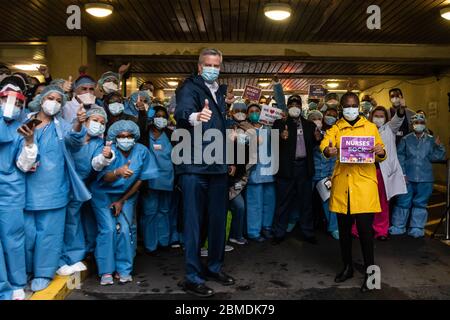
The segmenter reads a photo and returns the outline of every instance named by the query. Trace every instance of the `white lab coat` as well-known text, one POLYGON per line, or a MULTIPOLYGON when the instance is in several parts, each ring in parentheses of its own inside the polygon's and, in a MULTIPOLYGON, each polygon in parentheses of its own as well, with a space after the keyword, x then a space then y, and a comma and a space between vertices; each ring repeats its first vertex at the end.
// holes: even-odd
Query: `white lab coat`
POLYGON ((407 194, 407 189, 403 172, 397 156, 396 139, 396 135, 402 124, 405 117, 399 118, 396 113, 391 120, 379 128, 379 132, 384 143, 387 154, 387 159, 380 163, 380 167, 384 182, 387 198, 389 200, 395 196, 401 194, 407 194))

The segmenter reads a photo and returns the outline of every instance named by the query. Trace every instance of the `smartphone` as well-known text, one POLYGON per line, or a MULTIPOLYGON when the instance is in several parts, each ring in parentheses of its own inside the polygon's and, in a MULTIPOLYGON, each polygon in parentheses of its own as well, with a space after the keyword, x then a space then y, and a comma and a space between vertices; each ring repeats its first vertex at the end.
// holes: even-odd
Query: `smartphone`
MULTIPOLYGON (((26 126, 30 129, 39 125, 43 122, 42 121, 36 118, 29 118, 31 119, 27 119, 27 121, 20 127, 25 126, 26 126)), ((20 128, 19 126, 18 130, 18 132, 20 128)))

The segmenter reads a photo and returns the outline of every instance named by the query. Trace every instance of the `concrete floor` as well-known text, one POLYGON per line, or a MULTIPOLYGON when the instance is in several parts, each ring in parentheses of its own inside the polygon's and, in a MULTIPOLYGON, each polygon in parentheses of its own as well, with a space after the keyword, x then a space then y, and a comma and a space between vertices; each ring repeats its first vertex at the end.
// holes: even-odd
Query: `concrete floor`
MULTIPOLYGON (((237 247, 234 251, 226 254, 224 270, 238 280, 235 286, 223 287, 213 282, 207 284, 216 290, 215 299, 284 299, 288 300, 311 299, 450 299, 450 247, 437 240, 426 238, 417 240, 406 236, 393 237, 387 242, 376 241, 375 253, 376 263, 381 267, 381 290, 362 295, 359 290, 363 277, 362 273, 356 271, 354 278, 342 284, 333 283, 334 277, 341 267, 338 242, 321 231, 316 232, 320 243, 313 245, 298 240, 295 232, 280 246, 272 246, 269 242, 260 244, 252 243, 246 246, 237 247)), ((93 275, 84 282, 81 289, 72 292, 68 299, 73 300, 118 299, 122 300, 133 299, 196 299, 180 290, 177 284, 184 276, 182 250, 171 249, 163 252, 160 257, 151 257, 138 253, 135 263, 134 283, 101 287, 97 277, 93 275)), ((357 266, 362 264, 359 242, 353 241, 354 261, 357 266)), ((438 207, 430 210, 430 222, 439 218, 443 208, 438 207)), ((442 202, 442 195, 433 194, 432 204, 442 202)), ((433 230, 435 226, 430 226, 428 230, 433 230)))

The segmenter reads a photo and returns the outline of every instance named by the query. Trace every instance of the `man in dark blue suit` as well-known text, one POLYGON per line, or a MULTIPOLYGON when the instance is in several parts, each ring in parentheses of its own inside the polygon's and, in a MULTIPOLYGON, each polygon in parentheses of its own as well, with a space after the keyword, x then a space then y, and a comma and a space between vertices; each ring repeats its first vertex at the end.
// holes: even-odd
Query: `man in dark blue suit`
POLYGON ((220 86, 217 82, 222 61, 222 55, 220 51, 213 49, 204 49, 200 55, 198 65, 198 75, 194 75, 186 79, 176 94, 177 106, 175 112, 175 118, 177 122, 177 129, 186 129, 190 135, 190 159, 176 166, 176 172, 179 176, 179 180, 183 195, 183 214, 184 228, 183 233, 185 245, 185 264, 186 274, 182 289, 198 296, 205 297, 214 295, 214 291, 205 285, 205 280, 213 280, 225 285, 234 285, 234 279, 223 272, 222 267, 224 259, 228 194, 227 174, 228 170, 225 158, 225 117, 226 113, 225 102, 226 86, 220 86), (210 143, 195 135, 200 135, 209 129, 214 129, 219 131, 222 137, 223 157, 211 164, 202 157, 201 161, 194 160, 195 154, 194 150, 203 152, 210 143), (206 267, 201 264, 200 252, 202 243, 201 230, 203 226, 207 229, 208 237, 208 263, 206 267))

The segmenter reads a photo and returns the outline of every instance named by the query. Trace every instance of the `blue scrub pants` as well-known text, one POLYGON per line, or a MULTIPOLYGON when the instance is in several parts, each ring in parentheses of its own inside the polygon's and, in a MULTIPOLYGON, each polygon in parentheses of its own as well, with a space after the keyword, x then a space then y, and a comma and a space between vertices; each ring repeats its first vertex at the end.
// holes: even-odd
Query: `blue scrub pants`
POLYGON ((95 249, 96 243, 96 238, 98 233, 97 222, 92 208, 91 201, 86 201, 88 202, 83 203, 81 210, 81 220, 84 232, 85 240, 85 247, 86 253, 93 253, 95 249))
POLYGON ((413 182, 408 182, 407 187, 408 194, 403 194, 398 196, 397 201, 392 214, 392 225, 389 230, 390 233, 394 235, 404 234, 406 231, 406 227, 409 215, 411 214, 408 233, 411 236, 416 237, 420 237, 424 236, 424 228, 427 221, 428 212, 427 211, 427 205, 433 190, 433 182, 423 182, 419 183, 413 182))
POLYGON ((121 195, 115 195, 103 193, 95 193, 91 201, 96 218, 99 232, 96 241, 95 256, 98 269, 99 275, 111 274, 115 271, 123 276, 130 275, 133 269, 133 262, 136 254, 137 238, 135 216, 136 199, 138 195, 136 194, 125 202, 121 214, 117 217, 113 216, 110 206, 112 203, 120 199, 121 195))
POLYGON ((160 245, 165 247, 169 245, 170 231, 170 217, 172 202, 172 198, 173 192, 169 191, 164 191, 149 189, 143 197, 143 213, 141 217, 141 225, 145 248, 149 251, 155 251, 158 247, 160 245))
POLYGON ((27 273, 33 274, 34 278, 44 278, 53 279, 55 273, 58 268, 63 248, 66 211, 66 207, 56 209, 29 211, 25 209, 25 235, 26 263, 27 273))
POLYGON ((23 209, 8 208, 10 209, 0 209, 0 242, 3 248, 3 254, 5 266, 5 275, 13 290, 25 288, 27 281, 25 257, 25 226, 23 209))
POLYGON ((12 294, 13 290, 11 286, 8 281, 7 269, 5 261, 5 254, 3 248, 1 240, 0 243, 0 300, 11 300, 12 298, 12 294))
POLYGON ((180 185, 182 189, 183 197, 184 226, 183 231, 183 238, 185 245, 185 260, 186 280, 192 283, 200 284, 205 282, 202 276, 204 271, 201 261, 200 251, 202 246, 201 239, 201 228, 206 218, 207 223, 208 241, 208 265, 207 267, 210 272, 217 273, 221 271, 224 259, 228 198, 228 179, 227 174, 184 174, 180 176, 180 185))
POLYGON ((260 238, 262 229, 271 230, 275 211, 276 194, 275 187, 275 183, 263 183, 259 184, 248 184, 246 192, 247 218, 247 234, 250 239, 260 238))
POLYGON ((81 220, 81 210, 83 203, 73 200, 68 203, 66 214, 66 218, 64 236, 64 243, 63 252, 62 256, 60 260, 60 266, 67 265, 71 266, 72 265, 83 260, 85 256, 86 252, 86 248, 85 237, 83 227, 81 220))
POLYGON ((180 217, 179 213, 181 197, 181 191, 180 191, 176 189, 173 193, 172 205, 171 208, 169 217, 170 231, 170 244, 178 243, 182 243, 182 235, 179 231, 179 222, 181 218, 180 217))
POLYGON ((245 215, 246 212, 245 207, 245 200, 242 193, 241 193, 230 201, 229 205, 232 213, 232 219, 229 237, 235 239, 240 240, 244 238, 243 233, 244 233, 245 215))

